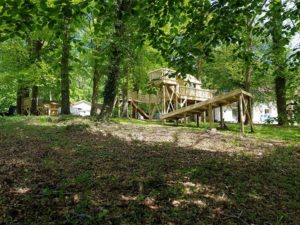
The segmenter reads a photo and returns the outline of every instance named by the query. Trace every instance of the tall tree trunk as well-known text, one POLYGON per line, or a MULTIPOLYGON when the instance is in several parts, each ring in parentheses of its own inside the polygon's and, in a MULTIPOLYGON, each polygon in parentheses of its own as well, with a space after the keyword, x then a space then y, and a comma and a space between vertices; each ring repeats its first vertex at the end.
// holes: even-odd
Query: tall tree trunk
POLYGON ((32 92, 31 107, 31 114, 36 115, 38 115, 38 101, 37 103, 38 99, 38 86, 33 86, 32 88, 32 92))
MULTIPOLYGON (((251 79, 253 70, 253 68, 251 64, 251 62, 250 62, 246 65, 245 76, 245 91, 250 92, 251 83, 251 79)), ((253 117, 252 116, 252 102, 250 99, 247 106, 247 109, 249 113, 250 117, 253 117)), ((252 118, 249 118, 248 114, 246 114, 245 124, 249 124, 249 123, 251 119, 252 118)))
POLYGON ((278 115, 278 125, 287 125, 288 120, 287 119, 286 100, 286 79, 283 77, 277 76, 275 79, 275 85, 276 99, 278 115))
POLYGON ((118 90, 118 83, 120 72, 121 53, 119 49, 114 42, 112 45, 111 63, 108 75, 108 79, 105 86, 104 95, 104 100, 100 115, 98 117, 100 120, 107 121, 112 114, 115 100, 118 90))
POLYGON ((99 96, 99 88, 101 75, 99 70, 99 66, 97 62, 96 61, 94 66, 93 83, 92 99, 91 108, 91 116, 96 116, 97 114, 97 107, 99 96))
POLYGON ((17 114, 21 115, 22 113, 22 89, 19 85, 17 92, 17 102, 16 100, 17 105, 16 108, 17 114))
POLYGON ((107 121, 111 117, 113 110, 114 105, 118 90, 118 83, 120 75, 121 54, 121 46, 122 38, 124 33, 125 25, 123 20, 127 11, 130 7, 130 0, 119 0, 116 11, 116 18, 114 26, 114 41, 111 46, 111 54, 110 63, 107 82, 106 83, 104 91, 104 100, 101 112, 98 118, 103 121, 107 121))
POLYGON ((270 6, 272 14, 270 19, 272 22, 272 27, 270 28, 271 32, 272 40, 272 56, 273 56, 272 60, 274 65, 276 69, 275 69, 273 74, 275 78, 275 88, 276 100, 278 116, 278 125, 287 125, 288 121, 287 117, 286 102, 286 80, 284 72, 284 68, 286 67, 286 53, 284 28, 283 23, 285 19, 283 17, 284 7, 281 1, 271 1, 270 6))
POLYGON ((30 90, 28 86, 26 85, 25 87, 24 85, 20 83, 18 88, 17 95, 17 114, 21 114, 20 115, 24 113, 23 110, 22 106, 24 98, 29 98, 30 94, 30 90))
POLYGON ((71 44, 70 35, 70 30, 69 19, 65 17, 64 20, 63 41, 62 51, 61 64, 61 114, 70 114, 70 101, 69 97, 70 93, 69 88, 70 83, 69 76, 69 61, 71 44))
POLYGON ((124 75, 126 80, 123 87, 122 88, 122 117, 127 118, 129 117, 128 110, 129 105, 128 104, 128 96, 129 80, 129 73, 127 65, 126 65, 124 69, 124 75))
MULTIPOLYGON (((250 92, 252 75, 253 73, 253 64, 252 66, 253 59, 253 55, 252 57, 253 51, 253 25, 256 17, 254 16, 251 18, 247 18, 246 21, 246 27, 247 33, 246 31, 245 47, 244 51, 245 55, 245 64, 244 85, 245 91, 250 92)), ((249 100, 246 111, 247 109, 250 115, 246 114, 245 123, 246 125, 250 122, 252 115, 252 102, 253 101, 249 100)))
MULTIPOLYGON (((35 40, 31 42, 32 47, 31 54, 31 59, 32 63, 35 63, 40 60, 41 55, 41 51, 43 47, 44 43, 44 41, 40 40, 35 40)), ((36 115, 38 115, 38 101, 37 103, 38 97, 38 86, 36 85, 35 84, 32 88, 32 92, 31 109, 31 114, 36 115)))

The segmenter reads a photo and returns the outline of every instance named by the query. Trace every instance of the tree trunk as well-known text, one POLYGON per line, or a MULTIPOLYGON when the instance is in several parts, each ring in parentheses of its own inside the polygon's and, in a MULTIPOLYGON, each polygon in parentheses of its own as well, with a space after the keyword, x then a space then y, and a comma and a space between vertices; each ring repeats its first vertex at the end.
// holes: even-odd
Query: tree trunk
POLYGON ((124 69, 124 75, 126 80, 124 85, 122 89, 122 117, 127 118, 129 117, 128 110, 129 105, 128 104, 128 97, 129 75, 127 64, 124 69))
POLYGON ((129 116, 128 110, 129 106, 128 101, 128 95, 126 93, 122 93, 122 117, 124 118, 128 118, 129 116))
POLYGON ((101 75, 99 70, 99 66, 98 63, 95 63, 94 67, 93 82, 92 102, 91 107, 91 116, 96 116, 97 114, 97 107, 99 96, 99 87, 101 75))
POLYGON ((108 75, 108 79, 105 86, 104 93, 104 100, 100 115, 99 115, 98 119, 103 121, 107 121, 111 117, 113 110, 114 105, 118 90, 118 83, 120 74, 121 52, 121 46, 122 38, 124 33, 125 25, 123 20, 126 12, 130 7, 130 0, 119 0, 116 11, 116 20, 114 26, 114 41, 111 46, 111 54, 110 65, 108 75))
POLYGON ((32 88, 32 92, 31 107, 31 114, 36 115, 38 115, 38 101, 37 103, 38 97, 38 86, 33 86, 32 88))
POLYGON ((278 77, 275 78, 275 86, 276 98, 278 117, 278 125, 287 125, 287 119, 286 100, 286 79, 283 77, 278 76, 278 77))
POLYGON ((70 83, 69 76, 69 61, 71 44, 70 35, 69 19, 68 18, 64 18, 64 22, 63 41, 62 51, 61 64, 61 114, 70 114, 70 101, 69 97, 70 93, 69 88, 70 83))
MULTIPOLYGON (((36 63, 35 62, 40 60, 40 55, 44 42, 41 40, 35 40, 32 42, 31 59, 32 63, 36 63)), ((32 92, 31 107, 31 114, 36 115, 38 115, 38 107, 37 103, 38 97, 38 86, 34 85, 32 88, 32 92)))
POLYGON ((28 98, 30 95, 30 91, 28 87, 26 86, 21 85, 23 84, 19 84, 18 90, 17 93, 17 114, 22 115, 23 113, 23 107, 22 109, 23 100, 24 98, 28 98))
POLYGON ((104 95, 104 100, 103 104, 99 118, 104 121, 107 121, 112 114, 115 100, 117 94, 118 88, 118 81, 120 73, 121 52, 120 51, 118 47, 113 42, 112 47, 113 51, 112 49, 111 63, 108 75, 108 79, 105 86, 104 95))
POLYGON ((22 89, 19 87, 17 91, 17 104, 16 108, 17 114, 21 115, 22 113, 22 89))
MULTIPOLYGON (((251 80, 253 69, 252 65, 249 63, 251 63, 250 61, 246 67, 245 76, 245 90, 246 92, 250 92, 251 80)), ((252 117, 252 101, 249 101, 247 107, 247 109, 249 113, 250 117, 252 117)), ((250 122, 251 118, 250 119, 247 113, 246 115, 245 122, 246 126, 250 122)))

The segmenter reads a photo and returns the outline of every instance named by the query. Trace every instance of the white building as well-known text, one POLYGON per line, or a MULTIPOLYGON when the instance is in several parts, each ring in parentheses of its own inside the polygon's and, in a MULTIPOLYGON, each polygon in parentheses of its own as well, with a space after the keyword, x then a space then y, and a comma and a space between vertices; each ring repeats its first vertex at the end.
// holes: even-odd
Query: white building
MULTIPOLYGON (((273 121, 274 124, 274 118, 278 117, 276 105, 274 103, 270 102, 271 103, 255 103, 253 106, 253 115, 252 113, 253 119, 253 123, 259 124, 263 124, 268 122, 269 121, 273 121)), ((238 105, 234 104, 229 106, 223 107, 223 115, 225 122, 237 122, 238 120, 238 111, 237 106, 238 105)), ((215 120, 219 121, 220 119, 220 110, 221 109, 217 108, 214 110, 215 116, 215 120)))
POLYGON ((72 104, 71 103, 70 110, 71 114, 81 116, 90 116, 91 108, 91 103, 87 101, 83 100, 80 101, 72 104))

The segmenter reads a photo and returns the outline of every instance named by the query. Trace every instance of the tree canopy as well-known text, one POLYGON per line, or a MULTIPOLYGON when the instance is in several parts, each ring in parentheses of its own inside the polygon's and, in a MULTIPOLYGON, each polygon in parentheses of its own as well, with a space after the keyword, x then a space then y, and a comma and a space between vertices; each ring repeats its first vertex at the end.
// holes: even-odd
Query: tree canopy
POLYGON ((147 71, 164 65, 173 68, 183 76, 188 73, 192 73, 203 80, 205 86, 223 91, 238 87, 254 93, 260 101, 276 100, 279 111, 279 124, 286 124, 285 105, 299 90, 295 90, 299 81, 299 39, 295 38, 299 33, 299 3, 295 1, 282 1, 278 0, 266 1, 252 0, 210 1, 206 0, 196 1, 182 0, 178 1, 162 0, 139 1, 133 0, 112 0, 106 1, 84 0, 45 1, 27 0, 1 0, 0 4, 1 76, 1 95, 8 95, 0 98, 2 111, 14 102, 14 93, 23 88, 39 88, 39 94, 45 98, 54 98, 61 101, 62 113, 69 113, 70 100, 89 99, 94 103, 103 102, 101 118, 106 120, 112 115, 115 99, 128 83, 128 89, 147 91, 147 71))

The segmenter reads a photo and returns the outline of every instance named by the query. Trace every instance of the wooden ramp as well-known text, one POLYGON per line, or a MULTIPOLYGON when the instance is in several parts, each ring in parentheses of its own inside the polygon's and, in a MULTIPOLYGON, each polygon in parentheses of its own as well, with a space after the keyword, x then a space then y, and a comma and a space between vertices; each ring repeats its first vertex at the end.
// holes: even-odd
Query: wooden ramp
MULTIPOLYGON (((213 125, 212 110, 215 108, 220 108, 222 111, 222 106, 229 105, 235 102, 239 102, 239 105, 241 109, 240 111, 240 115, 242 119, 243 122, 246 115, 247 116, 249 117, 250 121, 251 129, 252 127, 252 121, 250 112, 248 112, 248 109, 247 104, 250 104, 250 100, 253 96, 251 94, 240 89, 239 90, 235 90, 231 92, 217 96, 208 100, 178 109, 166 114, 162 115, 161 118, 164 122, 164 120, 173 119, 177 120, 182 118, 186 118, 188 116, 206 111, 208 111, 208 118, 210 122, 210 127, 214 126, 213 125)), ((241 124, 241 131, 244 132, 243 129, 244 130, 242 123, 241 124)))
POLYGON ((139 107, 138 106, 134 101, 130 101, 129 99, 129 102, 132 106, 134 109, 135 110, 141 114, 145 119, 150 119, 150 116, 143 110, 139 107))

